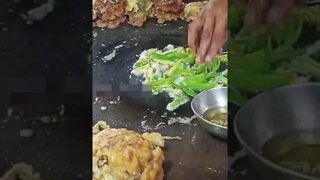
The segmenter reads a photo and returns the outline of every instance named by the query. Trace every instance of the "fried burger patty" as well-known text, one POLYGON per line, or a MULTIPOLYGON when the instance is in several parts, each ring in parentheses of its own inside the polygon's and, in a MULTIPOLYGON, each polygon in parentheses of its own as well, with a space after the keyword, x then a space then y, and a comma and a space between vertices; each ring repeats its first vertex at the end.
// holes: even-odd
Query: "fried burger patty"
POLYGON ((118 27, 121 23, 125 21, 125 1, 127 0, 93 0, 93 26, 102 27, 107 27, 111 29, 114 28, 118 27))
POLYGON ((199 17, 200 17, 202 10, 206 5, 209 2, 207 1, 201 1, 197 2, 192 2, 187 4, 184 9, 184 16, 187 21, 192 21, 198 18, 199 17))
POLYGON ((151 17, 153 13, 153 0, 126 0, 126 15, 128 15, 128 23, 134 26, 141 27, 142 27, 144 23, 150 15, 151 17))
POLYGON ((160 134, 156 133, 146 133, 142 135, 126 129, 116 129, 108 127, 105 122, 98 122, 93 128, 93 180, 163 180, 163 171, 162 164, 164 157, 162 149, 158 146, 164 146, 164 141, 160 134))
POLYGON ((184 2, 183 4, 182 0, 154 0, 155 16, 157 17, 158 21, 158 23, 163 23, 167 21, 170 21, 180 19, 178 18, 184 19, 183 8, 184 10, 184 2))

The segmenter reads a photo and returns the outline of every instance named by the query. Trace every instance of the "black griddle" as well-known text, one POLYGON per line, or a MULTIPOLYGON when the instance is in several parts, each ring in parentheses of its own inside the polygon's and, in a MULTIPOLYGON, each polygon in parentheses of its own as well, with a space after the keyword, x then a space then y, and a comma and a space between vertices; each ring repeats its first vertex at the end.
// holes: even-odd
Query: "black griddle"
POLYGON ((1 31, 0 40, 0 82, 1 86, 0 91, 0 177, 16 163, 22 162, 33 165, 35 170, 40 173, 42 178, 46 180, 55 180, 59 179, 68 180, 82 179, 87 180, 91 178, 91 153, 91 96, 91 73, 91 66, 88 62, 88 57, 90 53, 91 23, 91 11, 90 2, 84 1, 79 2, 73 1, 56 1, 54 9, 43 19, 32 24, 28 24, 22 19, 21 14, 26 14, 29 10, 39 6, 48 0, 41 0, 29 1, 25 0, 15 1, 3 0, 0 7, 0 27, 1 31), (63 103, 66 109, 64 117, 55 123, 45 124, 40 121, 42 116, 55 116, 59 113, 57 109, 63 103), (22 129, 34 129, 34 135, 29 138, 22 138, 18 132, 22 129), (13 117, 7 120, 7 110, 10 106, 14 110, 13 117))
POLYGON ((182 21, 178 21, 164 25, 158 25, 151 18, 143 28, 136 28, 129 25, 125 24, 114 30, 95 28, 94 33, 96 36, 93 41, 93 96, 95 100, 93 107, 93 124, 100 120, 105 121, 114 128, 126 128, 140 132, 151 131, 159 132, 163 135, 168 136, 180 136, 183 140, 167 140, 164 151, 165 155, 164 169, 165 173, 165 179, 170 180, 192 180, 196 179, 207 180, 223 180, 227 179, 227 143, 214 137, 197 123, 197 120, 193 120, 190 125, 177 123, 168 126, 168 119, 171 117, 189 117, 193 116, 189 103, 179 109, 174 113, 168 113, 164 118, 165 107, 168 102, 168 98, 164 95, 153 96, 146 88, 142 86, 138 78, 132 75, 130 80, 130 72, 133 64, 138 58, 137 56, 144 50, 152 48, 163 48, 169 44, 180 46, 187 46, 187 23, 182 21), (111 53, 115 47, 121 44, 124 46, 116 50, 116 55, 110 62, 103 62, 101 58, 111 53), (155 127, 162 122, 167 125, 158 129, 155 127), (110 104, 110 101, 116 100, 120 97, 119 103, 114 104, 110 104), (101 110, 101 106, 106 106, 107 110, 101 110))
POLYGON ((88 135, 88 129, 87 116, 92 113, 84 107, 72 105, 66 105, 68 109, 68 113, 62 118, 58 118, 57 106, 44 105, 40 107, 25 105, 19 105, 15 106, 10 106, 14 111, 14 115, 6 120, 6 115, 1 114, 0 129, 0 140, 1 144, 0 159, 0 177, 16 163, 26 163, 33 166, 35 172, 39 172, 42 178, 46 180, 65 179, 89 179, 91 176, 91 170, 89 164, 91 163, 90 158, 82 156, 91 154, 91 139, 88 135), (23 129, 32 129, 34 132, 33 136, 27 138, 21 137, 19 133, 23 129), (58 122, 46 124, 41 121, 41 117, 56 117, 58 122), (78 111, 82 111, 80 114, 78 111))

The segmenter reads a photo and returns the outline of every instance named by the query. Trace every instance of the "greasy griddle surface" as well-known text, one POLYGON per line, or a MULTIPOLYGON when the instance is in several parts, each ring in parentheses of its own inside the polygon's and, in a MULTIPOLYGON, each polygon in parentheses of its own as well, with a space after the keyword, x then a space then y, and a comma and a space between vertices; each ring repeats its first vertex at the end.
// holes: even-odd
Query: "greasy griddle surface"
POLYGON ((164 165, 165 175, 165 179, 182 179, 186 180, 201 179, 226 179, 227 175, 226 171, 227 167, 227 143, 214 137, 210 134, 197 123, 197 120, 192 120, 191 125, 177 123, 168 126, 168 119, 171 117, 190 117, 193 115, 189 104, 182 107, 174 114, 169 112, 166 117, 162 116, 164 112, 167 99, 164 95, 156 96, 152 96, 150 92, 143 90, 141 83, 135 76, 129 77, 132 65, 137 59, 136 55, 139 55, 143 50, 151 48, 162 48, 169 44, 184 46, 187 44, 187 23, 180 21, 163 26, 156 25, 153 20, 149 20, 145 26, 140 29, 129 26, 125 24, 115 30, 101 29, 93 29, 97 36, 93 39, 93 83, 93 95, 95 100, 93 108, 93 124, 100 120, 105 121, 113 127, 118 128, 122 127, 140 132, 149 131, 155 131, 167 136, 180 136, 183 140, 167 140, 165 147, 165 160, 164 165), (115 46, 121 44, 125 45, 116 51, 116 56, 109 62, 103 63, 101 59, 112 52, 115 46), (120 103, 114 104, 109 103, 110 100, 116 100, 120 95, 120 103), (156 125, 162 122, 166 124, 160 128, 155 130, 156 125), (106 106, 107 110, 101 110, 101 106, 106 106), (150 129, 146 130, 147 125, 150 129))
POLYGON ((70 0, 55 1, 54 10, 44 18, 30 25, 20 16, 48 1, 46 0, 22 1, 3 0, 0 7, 1 21, 0 49, 1 59, 0 82, 1 86, 0 95, 0 178, 14 163, 23 162, 33 165, 35 170, 40 173, 44 180, 74 180, 78 179, 88 180, 91 176, 91 125, 90 120, 91 112, 87 107, 91 100, 87 95, 86 86, 82 84, 87 82, 89 66, 87 59, 90 49, 87 40, 90 35, 88 31, 91 23, 90 1, 74 1, 70 0), (52 124, 43 124, 39 118, 32 120, 36 117, 56 115, 60 112, 56 109, 62 104, 66 105, 65 121, 52 124), (65 91, 70 83, 65 80, 78 79, 82 80, 77 85, 83 89, 73 92, 65 91), (14 118, 5 123, 8 104, 20 118, 14 118), (29 138, 22 138, 18 132, 22 129, 34 129, 34 135, 29 138), (73 106, 80 103, 81 107, 73 106))
POLYGON ((82 112, 87 112, 84 108, 79 107, 69 108, 67 115, 62 118, 57 118, 57 122, 46 124, 41 121, 41 117, 52 117, 57 115, 57 106, 51 106, 39 107, 11 106, 14 110, 14 114, 19 114, 19 116, 14 115, 14 117, 9 119, 8 122, 4 123, 5 116, 0 112, 0 140, 1 144, 0 157, 0 177, 12 167, 15 163, 26 163, 32 165, 35 171, 40 173, 41 177, 45 180, 66 179, 82 179, 87 180, 91 175, 91 156, 91 148, 87 148, 91 145, 91 136, 88 136, 88 124, 85 120, 89 113, 74 113, 82 108, 82 112), (32 137, 26 138, 21 137, 19 133, 23 129, 31 129, 35 132, 32 137), (80 156, 83 159, 79 160, 80 156))

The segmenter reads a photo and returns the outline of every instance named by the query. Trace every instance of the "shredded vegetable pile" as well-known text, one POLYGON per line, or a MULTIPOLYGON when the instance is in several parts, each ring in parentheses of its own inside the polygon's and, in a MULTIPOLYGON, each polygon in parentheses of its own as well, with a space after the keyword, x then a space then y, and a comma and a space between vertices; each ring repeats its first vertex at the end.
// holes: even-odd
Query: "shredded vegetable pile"
POLYGON ((143 77, 143 84, 146 84, 151 90, 154 95, 158 95, 160 93, 167 93, 172 100, 167 106, 167 111, 173 111, 190 100, 190 97, 194 97, 197 93, 216 87, 227 86, 227 70, 219 70, 221 64, 223 63, 227 65, 227 55, 222 55, 214 59, 213 63, 209 65, 199 65, 195 63, 195 58, 191 53, 188 48, 178 47, 174 47, 173 45, 169 45, 162 50, 154 49, 150 49, 143 52, 137 62, 133 66, 132 74, 133 74, 139 77, 143 77))

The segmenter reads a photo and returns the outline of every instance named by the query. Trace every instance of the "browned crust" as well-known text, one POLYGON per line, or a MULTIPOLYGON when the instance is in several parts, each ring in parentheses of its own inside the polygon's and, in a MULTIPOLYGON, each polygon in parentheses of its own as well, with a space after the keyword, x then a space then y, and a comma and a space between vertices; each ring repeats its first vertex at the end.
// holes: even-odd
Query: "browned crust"
POLYGON ((168 21, 171 21, 179 19, 184 19, 184 14, 183 12, 185 4, 181 1, 183 0, 154 0, 155 16, 157 17, 158 21, 158 23, 164 23, 168 21))
MULTIPOLYGON (((190 21, 195 19, 199 15, 192 13, 185 16, 184 9, 186 5, 182 0, 153 0, 153 6, 151 10, 149 8, 149 12, 140 11, 138 12, 125 12, 126 6, 126 0, 93 0, 93 27, 102 27, 102 28, 106 27, 112 29, 117 27, 126 20, 126 15, 128 18, 128 23, 136 27, 142 27, 147 20, 148 17, 157 17, 157 22, 161 24, 166 22, 173 21, 180 19, 190 21)), ((200 0, 196 2, 201 2, 200 0)))
POLYGON ((208 1, 196 1, 198 2, 193 2, 186 4, 185 8, 184 9, 184 16, 186 21, 189 22, 195 20, 201 16, 202 11, 206 5, 207 5, 208 1))
MULTIPOLYGON (((164 159, 164 155, 162 149, 143 138, 140 134, 130 130, 124 129, 117 129, 109 128, 103 123, 98 123, 93 129, 93 133, 95 133, 93 136, 93 163, 98 165, 97 166, 103 173, 114 174, 109 171, 111 170, 120 169, 120 171, 114 171, 114 173, 122 173, 115 175, 123 177, 123 178, 117 177, 123 179, 126 176, 131 177, 135 176, 137 172, 141 173, 139 179, 142 180, 162 180, 164 176, 162 165, 164 159), (123 163, 132 163, 133 166, 125 166, 121 168, 128 168, 133 172, 121 170, 118 166, 112 166, 112 161, 115 162, 113 157, 121 157, 122 161, 117 161, 123 163), (114 156, 106 155, 111 152, 119 152, 118 156, 114 156), (132 167, 139 167, 141 168, 135 169, 130 169, 132 167), (133 163, 139 162, 138 166, 133 163), (123 173, 127 172, 127 174, 123 173), (103 130, 101 129, 106 128, 103 130)), ((98 180, 97 178, 93 177, 93 179, 98 180)), ((118 153, 113 153, 114 155, 118 153)))
MULTIPOLYGON (((151 17, 153 13, 154 9, 154 7, 153 0, 139 0, 139 3, 135 6, 139 8, 137 9, 130 9, 133 7, 126 8, 126 14, 128 17, 128 23, 132 25, 132 26, 141 27, 142 27, 145 22, 147 21, 148 17, 151 17)), ((127 4, 129 1, 131 0, 127 0, 127 4)))
POLYGON ((132 26, 141 27, 142 27, 147 19, 148 15, 146 14, 144 14, 140 12, 127 12, 128 18, 129 16, 128 21, 128 23, 132 25, 132 26))
POLYGON ((119 25, 125 21, 125 0, 118 0, 117 2, 113 0, 94 0, 93 3, 93 26, 100 27, 107 27, 111 29, 118 27, 119 25))

